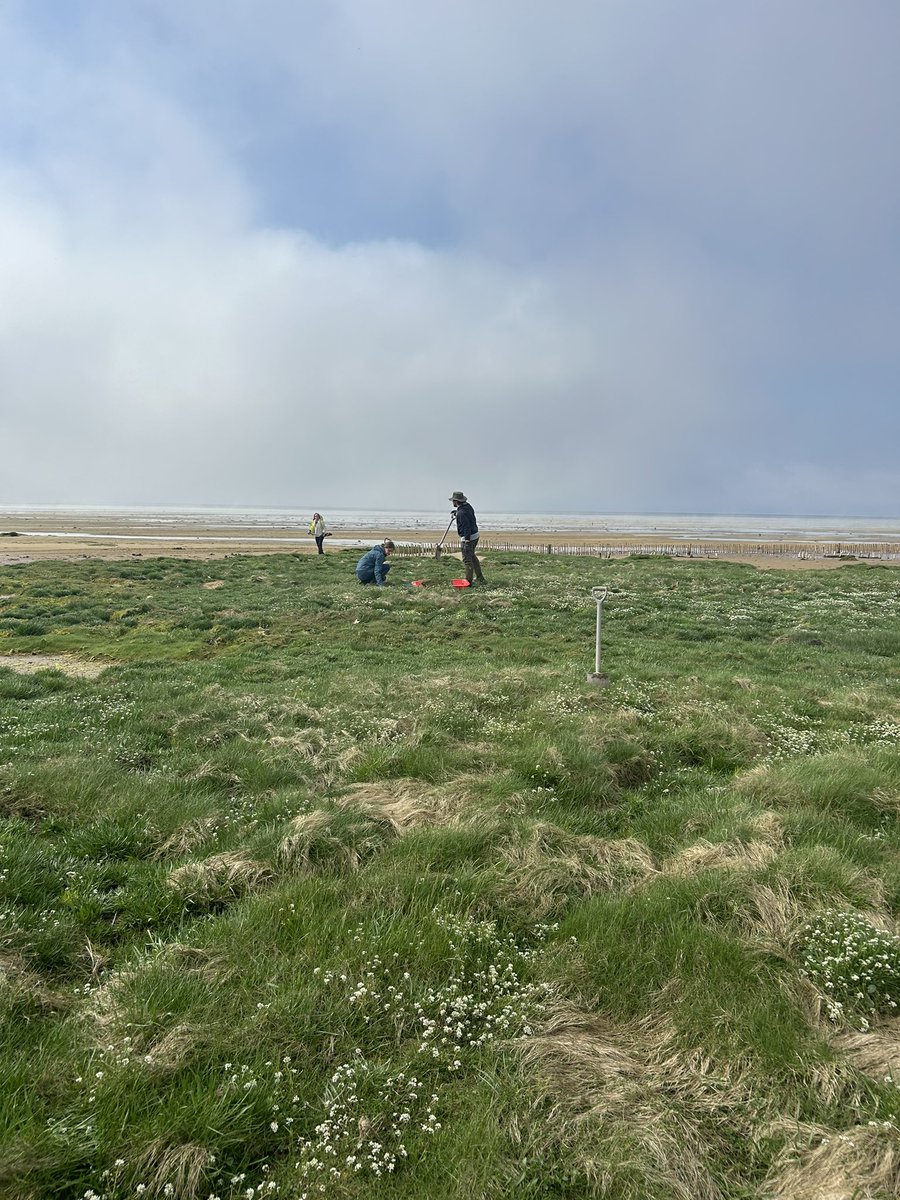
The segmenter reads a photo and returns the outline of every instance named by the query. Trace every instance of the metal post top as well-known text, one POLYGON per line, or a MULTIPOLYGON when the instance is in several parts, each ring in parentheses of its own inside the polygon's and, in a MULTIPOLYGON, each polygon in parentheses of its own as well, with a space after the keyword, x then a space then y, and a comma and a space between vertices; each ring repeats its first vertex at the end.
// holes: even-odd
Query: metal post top
POLYGON ((596 586, 591 589, 592 599, 599 605, 603 603, 607 596, 608 592, 608 587, 604 586, 596 586))

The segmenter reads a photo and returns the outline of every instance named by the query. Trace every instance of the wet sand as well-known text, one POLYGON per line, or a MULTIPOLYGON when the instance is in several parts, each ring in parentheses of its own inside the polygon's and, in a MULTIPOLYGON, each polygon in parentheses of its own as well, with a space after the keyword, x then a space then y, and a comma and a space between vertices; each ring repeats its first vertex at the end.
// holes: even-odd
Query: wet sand
MULTIPOLYGON (((305 528, 284 526, 241 530, 232 525, 199 525, 136 521, 118 522, 104 514, 81 515, 0 511, 0 564, 91 559, 115 560, 136 557, 171 557, 211 560, 237 555, 262 555, 274 553, 314 554, 317 547, 305 528)), ((523 532, 518 530, 482 529, 479 554, 518 548, 565 554, 598 546, 613 555, 626 552, 663 553, 703 560, 712 559, 746 562, 759 567, 789 569, 830 568, 855 560, 878 565, 900 565, 898 558, 850 559, 835 556, 833 544, 760 542, 662 539, 638 534, 614 535, 604 532, 523 532)), ((369 545, 389 535, 399 546, 406 542, 430 551, 442 538, 445 528, 380 531, 372 528, 335 528, 325 544, 327 553, 369 545)), ((445 544, 446 553, 453 553, 459 544, 452 536, 445 544)), ((900 555, 900 542, 890 549, 900 555)))

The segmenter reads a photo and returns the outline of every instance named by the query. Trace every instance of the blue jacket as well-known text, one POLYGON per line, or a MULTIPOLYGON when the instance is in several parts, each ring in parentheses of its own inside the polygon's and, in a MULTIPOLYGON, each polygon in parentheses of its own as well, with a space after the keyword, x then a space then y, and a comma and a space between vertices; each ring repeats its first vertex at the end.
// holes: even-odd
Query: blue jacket
POLYGON ((464 502, 457 507, 455 511, 456 523, 457 531, 460 537, 464 539, 477 536, 479 531, 475 514, 472 506, 468 502, 464 502))
POLYGON ((375 582, 379 586, 383 586, 385 582, 385 574, 389 567, 385 568, 385 551, 382 545, 375 545, 361 557, 356 566, 355 573, 360 582, 367 583, 375 582))

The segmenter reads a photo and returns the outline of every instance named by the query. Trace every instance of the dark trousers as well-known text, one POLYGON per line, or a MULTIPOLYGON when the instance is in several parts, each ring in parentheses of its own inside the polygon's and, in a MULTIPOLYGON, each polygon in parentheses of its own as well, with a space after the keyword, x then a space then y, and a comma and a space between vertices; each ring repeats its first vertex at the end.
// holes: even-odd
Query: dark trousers
POLYGON ((475 537, 461 542, 462 559, 465 569, 465 578, 471 583, 473 578, 479 582, 484 582, 484 578, 479 560, 475 553, 479 539, 475 537))
POLYGON ((320 536, 316 536, 314 539, 318 548, 318 553, 323 555, 324 551, 323 547, 324 539, 324 535, 320 536))

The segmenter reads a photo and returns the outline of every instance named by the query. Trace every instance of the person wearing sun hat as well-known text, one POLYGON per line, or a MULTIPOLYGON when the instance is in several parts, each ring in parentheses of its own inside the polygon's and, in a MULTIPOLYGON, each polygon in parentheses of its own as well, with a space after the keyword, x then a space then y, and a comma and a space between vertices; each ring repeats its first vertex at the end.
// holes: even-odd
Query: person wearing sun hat
POLYGON ((476 582, 483 585, 484 578, 479 560, 476 555, 479 533, 476 516, 473 508, 462 491, 454 491, 450 498, 454 506, 453 516, 456 521, 457 532, 459 536, 466 579, 470 585, 476 582))

